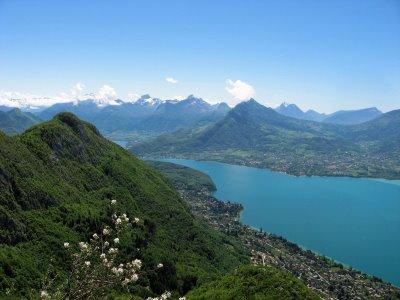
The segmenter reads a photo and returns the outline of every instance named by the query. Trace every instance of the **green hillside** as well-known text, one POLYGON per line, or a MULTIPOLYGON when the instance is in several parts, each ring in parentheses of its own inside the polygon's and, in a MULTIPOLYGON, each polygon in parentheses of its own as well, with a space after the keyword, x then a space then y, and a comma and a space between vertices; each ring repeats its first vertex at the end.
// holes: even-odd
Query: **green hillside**
POLYGON ((167 177, 175 187, 180 188, 184 186, 184 188, 189 190, 196 191, 200 191, 202 190, 210 192, 216 191, 216 187, 210 176, 203 173, 199 171, 185 166, 179 165, 173 163, 156 161, 147 161, 147 163, 159 171, 167 177))
POLYGON ((231 110, 224 119, 199 131, 181 131, 159 137, 153 141, 137 144, 132 147, 133 152, 143 157, 171 157, 213 160, 258 167, 267 168, 296 175, 320 175, 366 177, 400 178, 400 130, 400 110, 389 112, 371 121, 357 125, 348 126, 320 123, 288 117, 258 103, 254 99, 241 103, 231 110))
POLYGON ((249 299, 259 300, 264 299, 319 299, 319 297, 308 289, 301 281, 288 273, 280 271, 272 267, 254 266, 249 265, 240 267, 229 274, 213 282, 204 285, 196 289, 189 293, 187 299, 192 300, 201 300, 216 299, 220 300, 249 299))
POLYGON ((166 271, 162 274, 149 272, 139 281, 135 293, 144 296, 159 294, 166 290, 177 291, 182 295, 196 284, 209 281, 230 270, 241 262, 248 260, 240 245, 196 220, 173 188, 162 175, 134 157, 127 151, 103 138, 95 127, 80 120, 70 113, 63 113, 48 122, 34 126, 20 136, 10 137, 0 132, 0 293, 4 298, 4 293, 28 296, 41 288, 43 276, 48 271, 51 258, 60 278, 64 277, 70 263, 62 246, 65 241, 75 242, 88 240, 91 233, 98 231, 105 224, 111 224, 109 208, 110 199, 117 199, 129 218, 138 217, 144 222, 142 230, 131 228, 121 241, 121 253, 125 259, 141 258, 144 262, 144 270, 150 269, 159 262, 163 262, 166 271))
POLYGON ((8 134, 15 134, 20 133, 35 124, 41 122, 41 119, 33 114, 28 112, 22 112, 20 109, 16 108, 5 112, 0 111, 0 129, 8 134))

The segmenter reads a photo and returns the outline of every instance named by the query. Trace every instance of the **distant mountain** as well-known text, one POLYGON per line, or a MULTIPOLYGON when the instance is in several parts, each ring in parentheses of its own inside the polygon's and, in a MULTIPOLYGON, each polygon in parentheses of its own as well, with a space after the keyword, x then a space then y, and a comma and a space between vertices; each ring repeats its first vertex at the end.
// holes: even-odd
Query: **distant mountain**
POLYGON ((373 149, 385 149, 385 142, 374 133, 379 131, 392 134, 391 138, 397 141, 400 133, 397 126, 397 112, 387 113, 381 121, 376 120, 359 125, 347 126, 302 120, 282 115, 270 108, 265 107, 252 99, 236 105, 222 120, 207 128, 196 131, 179 131, 168 135, 164 135, 150 142, 133 145, 132 149, 135 153, 147 157, 184 157, 200 159, 209 159, 274 169, 297 175, 322 175, 375 176, 391 178, 400 178, 400 160, 396 154, 399 149, 398 142, 387 148, 387 153, 383 156, 373 149), (379 123, 380 127, 376 129, 379 123))
POLYGON ((4 106, 6 105, 0 105, 0 111, 1 111, 5 112, 13 109, 15 107, 4 106))
POLYGON ((77 102, 57 103, 40 112, 38 116, 44 120, 48 120, 52 118, 56 115, 61 112, 71 112, 84 119, 90 121, 97 113, 101 111, 101 108, 97 105, 93 99, 89 99, 77 102))
POLYGON ((15 108, 7 111, 0 111, 0 129, 8 134, 15 134, 20 133, 24 131, 28 128, 42 121, 40 118, 33 114, 28 112, 22 112, 19 108, 15 108))
POLYGON ((169 132, 177 130, 177 129, 198 124, 207 124, 211 122, 214 122, 222 118, 230 109, 227 104, 220 104, 212 105, 200 98, 197 98, 191 95, 184 100, 177 102, 173 102, 167 101, 159 105, 155 112, 136 127, 140 130, 162 132, 169 132))
POLYGON ((310 109, 305 112, 303 116, 303 119, 313 121, 320 122, 326 118, 326 114, 317 112, 317 111, 310 109))
POLYGON ((292 117, 300 119, 303 119, 304 113, 297 105, 284 102, 278 107, 275 110, 279 113, 283 115, 292 117))
POLYGON ((83 101, 56 104, 41 112, 39 116, 44 119, 49 119, 61 112, 70 112, 87 121, 94 123, 102 132, 109 133, 117 131, 123 132, 140 131, 159 133, 172 131, 187 126, 192 126, 198 124, 206 124, 221 119, 230 109, 228 105, 223 103, 212 105, 199 98, 190 95, 187 99, 181 101, 171 100, 162 100, 157 98, 153 98, 149 95, 143 95, 135 102, 124 102, 120 100, 116 100, 114 105, 99 106, 94 100, 90 99, 83 101))
POLYGON ((359 124, 373 119, 383 113, 374 107, 370 108, 355 110, 349 110, 347 111, 343 110, 339 111, 329 114, 320 113, 314 110, 310 110, 303 112, 297 105, 284 102, 278 107, 274 109, 278 112, 283 115, 299 119, 321 122, 329 123, 346 125, 359 124))
POLYGON ((318 113, 317 111, 313 110, 308 110, 307 112, 303 112, 297 105, 284 102, 279 107, 275 108, 276 111, 281 114, 287 116, 299 119, 314 121, 321 121, 326 117, 325 114, 318 113))
POLYGON ((364 147, 368 147, 372 150, 379 153, 385 153, 398 150, 400 155, 400 109, 398 110, 394 110, 380 115, 372 120, 359 124, 346 127, 344 135, 358 142, 363 143, 364 147))
POLYGON ((165 101, 162 100, 157 98, 153 98, 148 94, 144 94, 146 95, 142 95, 135 103, 140 106, 144 106, 156 108, 165 101))
POLYGON ((326 123, 344 124, 342 125, 358 124, 369 121, 381 115, 383 113, 375 107, 370 108, 355 110, 347 110, 349 111, 342 110, 329 115, 322 121, 326 123))

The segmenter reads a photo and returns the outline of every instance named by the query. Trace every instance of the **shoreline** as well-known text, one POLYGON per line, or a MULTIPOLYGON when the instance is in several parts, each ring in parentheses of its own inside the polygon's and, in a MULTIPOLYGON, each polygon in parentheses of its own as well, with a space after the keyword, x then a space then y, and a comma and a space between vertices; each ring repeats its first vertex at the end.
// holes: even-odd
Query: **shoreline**
POLYGON ((143 160, 152 160, 165 161, 177 159, 184 160, 191 160, 207 162, 211 162, 225 164, 233 166, 238 166, 242 167, 258 169, 285 175, 298 178, 315 178, 313 177, 322 178, 345 178, 352 179, 375 180, 381 180, 390 182, 393 184, 400 185, 400 177, 393 178, 389 178, 374 176, 367 177, 363 176, 353 176, 348 174, 344 175, 338 174, 320 174, 322 175, 314 174, 309 175, 305 174, 296 174, 281 170, 259 166, 250 164, 244 161, 234 162, 230 160, 218 159, 203 158, 199 158, 194 156, 184 156, 186 155, 178 156, 148 156, 138 155, 133 152, 131 148, 128 147, 127 150, 130 151, 139 158, 143 160))
POLYGON ((379 177, 363 177, 343 175, 297 175, 282 171, 275 170, 268 168, 253 166, 245 164, 237 164, 222 160, 198 159, 185 157, 181 158, 177 157, 160 158, 154 157, 145 157, 139 156, 140 159, 148 159, 153 160, 170 162, 170 160, 192 160, 196 161, 216 163, 228 165, 254 169, 267 171, 268 172, 275 173, 292 177, 297 178, 334 178, 339 179, 341 178, 354 180, 352 179, 371 180, 391 184, 400 185, 400 179, 390 179, 379 177))
MULTIPOLYGON (((350 264, 341 262, 341 261, 329 256, 328 256, 313 249, 287 239, 284 235, 276 234, 267 230, 266 232, 263 227, 262 231, 274 236, 285 239, 288 242, 297 246, 305 251, 311 251, 314 255, 327 258, 334 262, 342 265, 348 269, 358 270, 364 275, 373 277, 378 278, 378 276, 366 272, 368 271, 362 271, 356 267, 354 267, 350 264)), ((239 222, 244 226, 246 226, 260 233, 260 228, 255 227, 245 223, 243 220, 242 215, 243 211, 247 208, 242 203, 238 202, 232 202, 231 200, 227 199, 220 198, 215 195, 216 191, 210 193, 209 197, 210 196, 224 203, 238 204, 242 206, 242 208, 239 213, 235 220, 239 222)), ((205 160, 201 160, 201 162, 210 162, 219 164, 223 164, 232 166, 236 166, 255 169, 260 170, 264 170, 268 172, 279 173, 271 170, 238 165, 233 165, 228 163, 216 161, 205 160)), ((399 183, 393 183, 392 181, 384 179, 376 180, 378 179, 368 178, 341 177, 344 179, 356 179, 380 181, 380 182, 388 184, 393 184, 397 185, 399 183)), ((177 159, 163 159, 162 161, 178 164, 180 163, 174 160, 177 159)), ((400 287, 396 283, 386 280, 379 278, 383 281, 396 287, 400 287)), ((332 177, 326 176, 314 176, 317 178, 330 178, 332 177)), ((290 175, 288 176, 295 177, 299 176, 290 175)), ((204 172, 203 170, 199 172, 204 172)), ((308 177, 307 175, 303 177, 308 177)))

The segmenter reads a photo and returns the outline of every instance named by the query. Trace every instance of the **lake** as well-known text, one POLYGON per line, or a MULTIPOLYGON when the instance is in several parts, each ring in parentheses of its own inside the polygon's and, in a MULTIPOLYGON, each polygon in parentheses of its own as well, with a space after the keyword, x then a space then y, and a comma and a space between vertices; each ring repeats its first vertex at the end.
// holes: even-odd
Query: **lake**
POLYGON ((344 264, 377 276, 400 287, 400 182, 377 179, 361 179, 342 177, 297 177, 267 170, 207 161, 200 161, 177 159, 168 159, 167 161, 191 167, 210 175, 218 188, 214 195, 217 199, 234 201, 245 205, 241 218, 243 223, 281 236, 303 247, 332 258, 344 264))

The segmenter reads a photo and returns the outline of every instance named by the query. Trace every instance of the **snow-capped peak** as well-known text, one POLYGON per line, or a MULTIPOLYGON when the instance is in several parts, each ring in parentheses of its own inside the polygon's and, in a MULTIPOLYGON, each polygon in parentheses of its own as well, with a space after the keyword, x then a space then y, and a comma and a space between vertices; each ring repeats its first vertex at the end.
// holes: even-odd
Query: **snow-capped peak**
POLYGON ((157 98, 152 98, 150 95, 147 94, 143 95, 135 102, 135 103, 139 105, 146 106, 157 106, 164 102, 163 101, 157 98))

